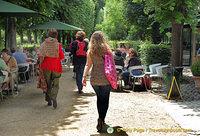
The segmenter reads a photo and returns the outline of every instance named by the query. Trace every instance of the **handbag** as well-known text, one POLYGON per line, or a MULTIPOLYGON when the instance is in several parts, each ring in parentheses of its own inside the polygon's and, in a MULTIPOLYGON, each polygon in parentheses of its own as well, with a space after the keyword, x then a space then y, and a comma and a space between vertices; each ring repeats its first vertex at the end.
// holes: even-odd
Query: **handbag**
POLYGON ((42 92, 47 92, 47 85, 45 77, 43 72, 40 68, 40 60, 39 58, 36 64, 36 73, 38 77, 37 89, 38 88, 40 88, 44 91, 42 92))
POLYGON ((118 87, 117 82, 117 73, 116 71, 114 62, 112 58, 111 53, 107 53, 106 51, 105 58, 104 71, 106 76, 110 83, 113 89, 117 89, 117 85, 118 87))

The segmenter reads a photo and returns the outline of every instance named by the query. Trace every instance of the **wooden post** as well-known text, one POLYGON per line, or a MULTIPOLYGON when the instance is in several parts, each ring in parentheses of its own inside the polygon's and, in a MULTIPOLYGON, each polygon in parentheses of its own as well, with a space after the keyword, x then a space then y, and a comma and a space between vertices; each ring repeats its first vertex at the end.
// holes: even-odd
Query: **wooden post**
POLYGON ((192 45, 193 49, 192 54, 192 65, 196 60, 196 35, 193 31, 192 41, 192 45))

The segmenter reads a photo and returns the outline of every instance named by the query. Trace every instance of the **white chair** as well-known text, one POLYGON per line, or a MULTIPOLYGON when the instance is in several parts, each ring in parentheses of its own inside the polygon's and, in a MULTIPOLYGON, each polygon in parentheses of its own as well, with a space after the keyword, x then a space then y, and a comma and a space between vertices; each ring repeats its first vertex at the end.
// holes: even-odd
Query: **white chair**
POLYGON ((120 65, 115 65, 115 69, 118 71, 122 71, 121 72, 123 71, 123 67, 120 65))
POLYGON ((11 73, 10 77, 11 76, 10 84, 10 88, 12 91, 13 97, 17 96, 18 94, 18 78, 17 74, 18 72, 18 68, 14 69, 11 69, 10 75, 11 73), (16 91, 14 94, 14 89, 16 89, 16 91))
POLYGON ((66 66, 67 65, 69 69, 70 65, 70 54, 72 53, 68 52, 63 53, 65 54, 65 59, 63 60, 61 60, 62 65, 66 66))
MULTIPOLYGON (((3 83, 3 81, 0 81, 0 90, 1 100, 3 100, 3 95, 1 87, 3 83)), ((3 79, 4 81, 4 76, 1 76, 3 79)))
POLYGON ((26 67, 26 70, 22 72, 19 72, 18 70, 18 77, 20 73, 22 73, 24 77, 25 82, 27 83, 26 75, 27 71, 29 75, 29 63, 20 63, 22 64, 18 64, 18 68, 22 67, 26 67))
POLYGON ((146 75, 156 74, 156 67, 161 66, 161 63, 155 63, 157 64, 153 64, 149 65, 149 68, 150 72, 145 72, 146 75))
POLYGON ((130 73, 129 80, 130 82, 132 77, 133 79, 133 90, 135 86, 135 84, 136 79, 142 79, 143 78, 144 79, 145 89, 147 90, 145 78, 143 77, 145 77, 145 73, 146 67, 145 65, 142 65, 138 66, 133 66, 128 68, 130 69, 128 69, 130 73), (142 72, 142 74, 140 75, 133 75, 131 71, 133 70, 141 70, 142 72))
POLYGON ((121 74, 123 71, 123 66, 119 65, 115 65, 115 68, 117 72, 117 78, 119 82, 118 85, 120 87, 120 91, 123 91, 122 80, 121 74))
POLYGON ((156 69, 156 74, 150 75, 150 78, 155 78, 153 77, 158 78, 160 79, 160 81, 159 81, 162 88, 162 84, 161 79, 163 78, 163 74, 162 69, 168 67, 168 65, 160 65, 162 66, 157 66, 156 69))
POLYGON ((3 95, 2 91, 3 91, 1 88, 3 83, 8 82, 8 72, 6 71, 2 71, 3 75, 4 76, 0 76, 4 79, 1 81, 0 82, 0 86, 1 84, 0 89, 1 98, 3 101, 3 95))

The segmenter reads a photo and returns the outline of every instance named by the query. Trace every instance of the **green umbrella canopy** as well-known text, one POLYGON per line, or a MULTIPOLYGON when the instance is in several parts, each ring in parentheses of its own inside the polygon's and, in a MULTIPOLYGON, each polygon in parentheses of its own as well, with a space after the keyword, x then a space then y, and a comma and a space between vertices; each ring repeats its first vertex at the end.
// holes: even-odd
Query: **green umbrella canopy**
POLYGON ((45 16, 35 11, 19 6, 2 0, 0 0, 0 16, 7 16, 5 17, 9 16, 13 17, 20 16, 45 16))
POLYGON ((63 23, 59 21, 57 21, 53 20, 55 21, 50 21, 40 24, 29 27, 29 29, 34 29, 47 30, 53 28, 57 29, 58 30, 83 30, 83 29, 67 24, 63 23))

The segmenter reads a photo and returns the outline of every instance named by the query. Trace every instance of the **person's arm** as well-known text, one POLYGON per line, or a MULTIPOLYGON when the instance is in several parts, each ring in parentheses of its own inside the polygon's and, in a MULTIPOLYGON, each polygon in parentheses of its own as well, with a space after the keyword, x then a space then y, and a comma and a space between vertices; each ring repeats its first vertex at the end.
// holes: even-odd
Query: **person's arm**
POLYGON ((65 56, 62 49, 62 46, 59 42, 59 56, 62 61, 65 57, 65 56))
POLYGON ((9 74, 10 70, 10 69, 9 66, 6 70, 9 74))
POLYGON ((71 47, 71 51, 72 55, 76 55, 76 42, 73 42, 71 47))
POLYGON ((17 69, 17 63, 15 58, 13 57, 12 56, 10 62, 11 60, 11 68, 10 66, 11 70, 13 69, 17 69))
POLYGON ((87 56, 87 60, 86 65, 84 71, 83 78, 83 82, 82 82, 85 87, 86 85, 86 77, 90 69, 92 64, 92 60, 90 55, 88 52, 87 56))
POLYGON ((4 70, 5 71, 10 72, 10 69, 2 59, 0 59, 0 65, 1 63, 0 68, 0 70, 4 70))

